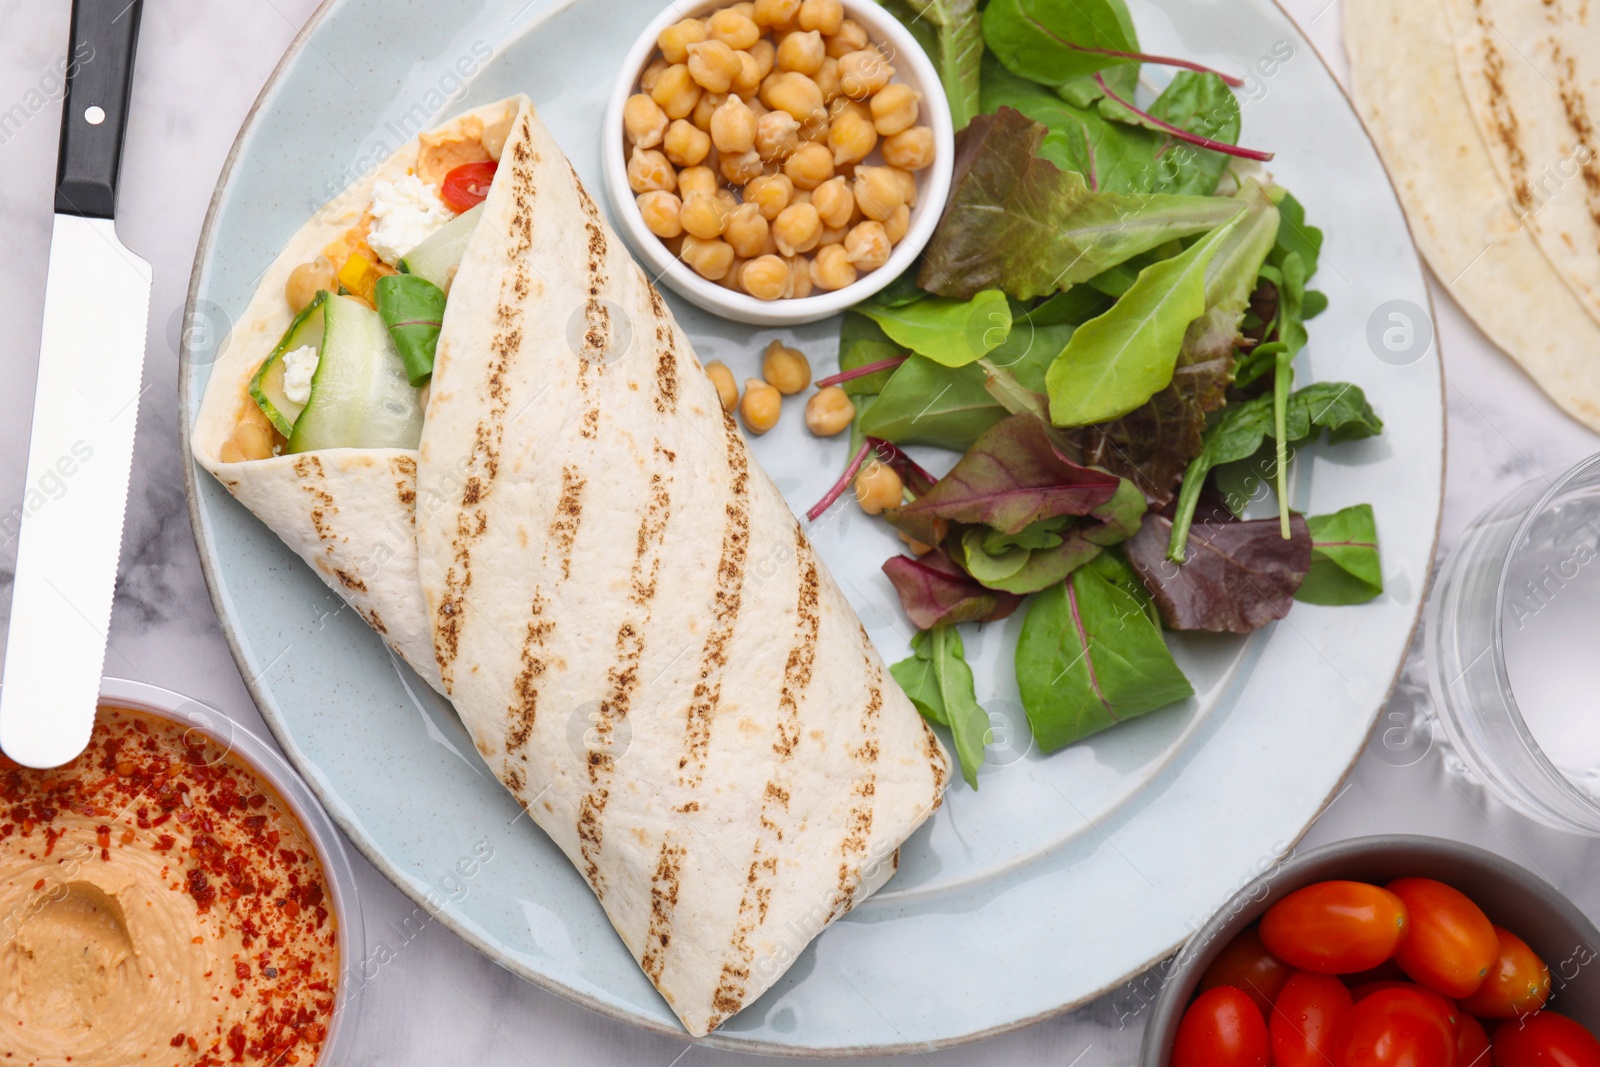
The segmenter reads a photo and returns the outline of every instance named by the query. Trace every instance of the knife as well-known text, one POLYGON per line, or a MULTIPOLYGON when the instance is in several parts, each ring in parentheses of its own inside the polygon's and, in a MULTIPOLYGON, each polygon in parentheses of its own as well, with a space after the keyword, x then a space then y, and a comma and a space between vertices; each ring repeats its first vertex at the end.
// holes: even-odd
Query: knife
POLYGON ((121 245, 114 227, 116 191, 128 112, 141 0, 74 0, 55 192, 55 211, 21 525, 0 695, 0 749, 20 764, 41 768, 65 764, 81 753, 92 733, 112 605, 135 434, 151 280, 150 266, 121 245))

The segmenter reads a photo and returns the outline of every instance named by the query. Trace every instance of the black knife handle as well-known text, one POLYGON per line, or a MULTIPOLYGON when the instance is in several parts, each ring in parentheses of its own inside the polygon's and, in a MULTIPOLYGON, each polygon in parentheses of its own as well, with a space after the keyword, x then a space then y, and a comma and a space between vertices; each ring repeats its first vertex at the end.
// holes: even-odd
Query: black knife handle
POLYGON ((55 212, 95 218, 114 218, 115 198, 126 127, 142 0, 73 0, 55 199, 55 212))

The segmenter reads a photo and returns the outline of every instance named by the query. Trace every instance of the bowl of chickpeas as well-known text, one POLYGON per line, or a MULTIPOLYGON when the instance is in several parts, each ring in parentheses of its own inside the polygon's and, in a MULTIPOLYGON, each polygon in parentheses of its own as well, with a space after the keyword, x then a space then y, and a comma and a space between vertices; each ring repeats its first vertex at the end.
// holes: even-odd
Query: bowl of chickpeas
POLYGON ((949 195, 954 149, 952 116, 934 65, 908 30, 871 0, 711 0, 670 6, 647 27, 629 53, 607 109, 603 156, 606 186, 620 230, 653 275, 697 306, 728 319, 769 327, 818 321, 867 299, 908 269, 930 239, 949 195))

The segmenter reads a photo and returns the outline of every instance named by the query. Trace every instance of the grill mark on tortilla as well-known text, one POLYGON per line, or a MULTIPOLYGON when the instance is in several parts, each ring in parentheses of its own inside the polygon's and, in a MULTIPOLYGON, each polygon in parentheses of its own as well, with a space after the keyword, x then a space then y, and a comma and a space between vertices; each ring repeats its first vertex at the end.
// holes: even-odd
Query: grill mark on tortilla
POLYGON ((1505 151, 1514 197, 1523 214, 1534 207, 1533 199, 1527 176, 1527 159, 1520 142, 1520 124, 1504 85, 1505 60, 1492 41, 1493 26, 1481 10, 1481 0, 1475 0, 1484 56, 1482 71, 1488 88, 1491 117, 1495 131, 1505 151))
POLYGON ((334 574, 345 589, 354 591, 367 592, 367 587, 361 579, 352 575, 344 569, 334 568, 334 574))
MULTIPOLYGON (((410 508, 414 507, 416 496, 415 488, 417 467, 415 459, 409 456, 396 456, 391 458, 391 469, 397 478, 396 487, 398 498, 403 507, 410 508)), ((412 518, 413 524, 415 519, 413 514, 412 518)))
POLYGON ((1558 39, 1552 36, 1549 41, 1558 71, 1559 91, 1568 125, 1584 152, 1584 159, 1579 170, 1586 188, 1586 202, 1591 220, 1600 228, 1600 165, 1594 143, 1594 125, 1588 114, 1587 102, 1578 82, 1578 75, 1573 57, 1565 53, 1558 39))
POLYGON ((506 707, 509 725, 506 737, 506 753, 508 757, 520 751, 527 745, 536 721, 539 691, 538 683, 548 666, 539 651, 543 649, 555 628, 555 620, 544 617, 548 602, 536 586, 529 608, 529 618, 520 652, 522 668, 513 686, 515 701, 506 707))
POLYGON ((521 302, 531 290, 524 256, 534 247, 533 206, 537 194, 532 170, 539 160, 529 142, 532 135, 531 116, 524 111, 502 162, 509 156, 511 163, 508 187, 512 206, 504 255, 511 268, 509 278, 502 278, 500 296, 495 305, 496 329, 491 341, 486 383, 489 406, 475 428, 467 463, 469 473, 451 545, 455 560, 447 567, 434 630, 434 653, 446 693, 453 690, 453 667, 457 657, 466 601, 465 594, 472 582, 471 547, 488 531, 487 512, 479 505, 496 480, 509 402, 505 380, 512 357, 520 350, 523 339, 521 302))
MULTIPOLYGON (((747 997, 747 983, 755 952, 751 938, 766 921, 778 865, 772 838, 779 846, 784 840, 783 827, 777 820, 788 808, 792 796, 773 773, 765 785, 760 812, 760 831, 756 838, 737 914, 737 922, 713 997, 713 1008, 724 1017, 738 1011, 747 997)), ((771 747, 781 760, 774 772, 782 770, 793 755, 801 730, 799 699, 811 683, 820 626, 820 584, 816 559, 798 524, 794 529, 799 576, 796 600, 796 632, 785 665, 778 707, 777 739, 771 747)))
MULTIPOLYGON (((851 788, 852 802, 840 848, 841 857, 833 916, 837 916, 850 910, 862 879, 863 861, 867 859, 874 814, 876 783, 876 765, 879 755, 877 724, 883 704, 883 677, 881 667, 867 651, 863 655, 868 675, 868 701, 862 712, 862 727, 867 739, 851 754, 861 769, 851 788)), ((862 629, 863 649, 871 649, 862 629)))
POLYGON ((581 494, 587 482, 579 468, 567 464, 562 470, 562 487, 556 507, 556 513, 549 526, 549 534, 560 554, 560 567, 563 580, 570 577, 572 551, 582 518, 582 505, 581 494))
POLYGON ((651 880, 651 915, 644 950, 639 963, 653 984, 659 984, 671 938, 672 924, 680 888, 682 867, 687 851, 684 847, 674 844, 670 835, 663 842, 658 854, 658 861, 651 880))
POLYGON ((686 753, 679 759, 680 785, 693 789, 701 783, 710 737, 712 717, 720 701, 721 675, 726 665, 729 645, 742 603, 741 590, 750 535, 748 501, 749 461, 741 436, 730 415, 723 413, 726 455, 730 476, 730 497, 725 506, 725 519, 714 595, 713 620, 702 649, 698 676, 686 717, 686 753))
POLYGON ((373 609, 369 609, 361 613, 371 628, 381 635, 387 634, 387 629, 379 613, 373 609))
POLYGON ((658 413, 665 414, 676 410, 678 397, 677 380, 678 355, 673 321, 658 291, 646 280, 646 289, 652 314, 656 321, 655 336, 658 347, 657 351, 656 370, 657 395, 654 402, 658 413))
POLYGON ((614 662, 607 672, 608 691, 593 719, 597 741, 587 754, 587 773, 592 790, 581 800, 577 827, 584 874, 598 898, 604 900, 606 884, 599 867, 605 836, 601 822, 609 797, 608 784, 615 770, 615 758, 610 751, 618 724, 630 714, 632 700, 640 684, 639 671, 645 648, 645 634, 649 626, 671 501, 667 486, 671 479, 656 472, 652 478, 650 499, 640 520, 635 546, 636 552, 630 571, 630 584, 635 592, 634 603, 640 609, 638 620, 626 619, 619 625, 614 642, 614 662))
MULTIPOLYGON (((301 489, 312 497, 314 503, 308 516, 320 541, 333 542, 338 540, 338 536, 328 521, 339 510, 334 498, 325 488, 325 469, 319 456, 309 453, 298 456, 293 465, 293 470, 302 481, 301 489)), ((327 550, 331 554, 331 544, 327 550)))

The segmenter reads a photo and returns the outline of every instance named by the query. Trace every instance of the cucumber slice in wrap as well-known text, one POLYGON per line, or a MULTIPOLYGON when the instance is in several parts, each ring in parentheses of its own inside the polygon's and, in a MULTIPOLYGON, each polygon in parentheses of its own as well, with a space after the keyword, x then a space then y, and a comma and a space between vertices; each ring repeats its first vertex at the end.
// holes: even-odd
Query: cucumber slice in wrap
POLYGON ((419 391, 409 384, 406 369, 377 311, 345 297, 330 297, 323 304, 324 329, 318 367, 313 378, 309 401, 294 424, 287 451, 292 453, 344 447, 413 449, 418 446, 424 420, 419 391))
POLYGON ((328 292, 322 290, 294 319, 282 338, 253 377, 249 386, 250 394, 278 431, 287 438, 292 434, 293 428, 305 405, 289 400, 284 391, 283 380, 285 368, 283 356, 305 346, 320 347, 324 332, 323 304, 332 298, 328 292))
POLYGON ((462 259, 468 242, 482 214, 481 202, 439 228, 403 257, 399 264, 399 270, 424 278, 448 293, 452 279, 462 259))

